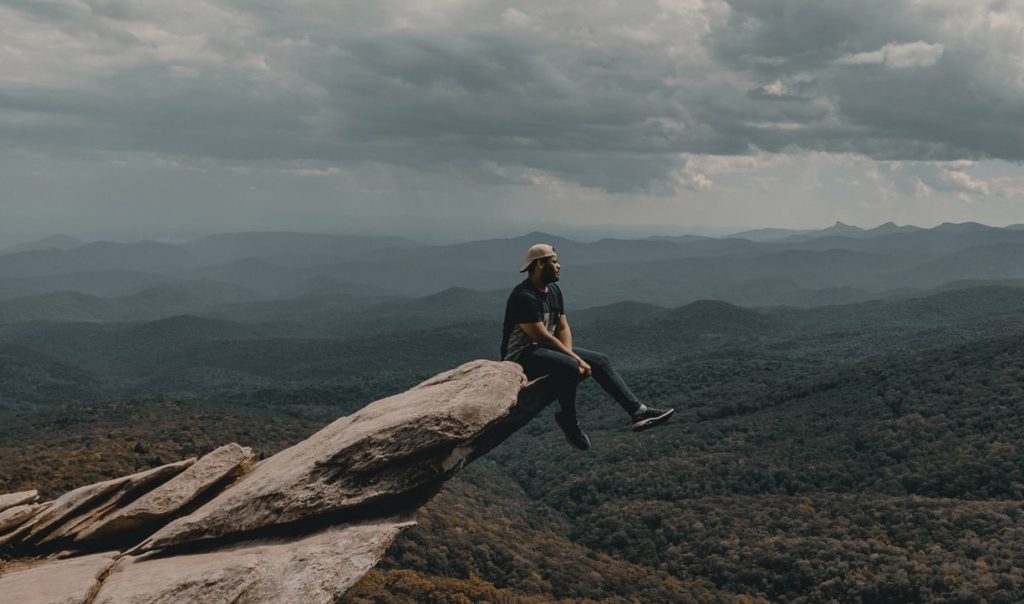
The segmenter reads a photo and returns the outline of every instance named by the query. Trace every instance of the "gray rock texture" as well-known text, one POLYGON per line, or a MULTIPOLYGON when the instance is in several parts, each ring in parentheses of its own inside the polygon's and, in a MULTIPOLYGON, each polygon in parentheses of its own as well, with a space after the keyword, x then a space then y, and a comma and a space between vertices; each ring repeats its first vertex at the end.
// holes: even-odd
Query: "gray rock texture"
POLYGON ((33 490, 23 492, 4 494, 0 495, 0 512, 13 507, 35 502, 38 498, 38 491, 33 490))
POLYGON ((62 560, 45 561, 21 570, 16 568, 0 575, 0 604, 84 604, 89 601, 99 587, 99 579, 113 565, 117 552, 104 553, 62 560))
POLYGON ((129 556, 122 559, 104 583, 95 600, 95 604, 153 604, 164 603, 217 604, 227 603, 240 604, 272 603, 277 604, 329 604, 334 602, 374 566, 397 535, 414 522, 407 517, 395 517, 361 524, 330 528, 302 539, 254 542, 230 547, 211 552, 150 559, 129 556))
POLYGON ((138 528, 173 515, 215 485, 240 475, 251 468, 256 462, 251 449, 232 443, 221 447, 200 458, 197 462, 167 482, 81 531, 77 535, 77 541, 85 540, 138 528))
POLYGON ((459 469, 473 450, 472 441, 510 413, 526 380, 519 366, 509 362, 473 361, 426 381, 406 392, 374 402, 352 415, 341 418, 304 441, 261 462, 255 470, 231 488, 190 515, 171 523, 142 544, 139 552, 258 529, 412 494, 434 483, 439 484, 459 469))

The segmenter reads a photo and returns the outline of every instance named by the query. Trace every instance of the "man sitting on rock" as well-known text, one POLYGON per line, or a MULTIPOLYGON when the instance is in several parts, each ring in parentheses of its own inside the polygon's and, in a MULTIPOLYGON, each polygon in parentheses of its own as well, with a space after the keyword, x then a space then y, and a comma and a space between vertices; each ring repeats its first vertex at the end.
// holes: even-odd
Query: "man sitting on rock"
POLYGON ((555 420, 572 446, 582 450, 589 449, 590 440, 577 423, 575 399, 578 382, 592 375, 603 390, 616 400, 631 417, 633 431, 644 430, 666 422, 674 413, 673 409, 662 410, 646 406, 639 401, 612 366, 607 355, 574 346, 570 329, 565 313, 562 294, 555 282, 559 280, 560 270, 557 254, 550 244, 537 244, 529 248, 520 272, 528 272, 528 278, 514 288, 508 299, 505 311, 501 352, 501 359, 520 363, 529 379, 550 375, 558 381, 560 409, 555 415, 555 420))

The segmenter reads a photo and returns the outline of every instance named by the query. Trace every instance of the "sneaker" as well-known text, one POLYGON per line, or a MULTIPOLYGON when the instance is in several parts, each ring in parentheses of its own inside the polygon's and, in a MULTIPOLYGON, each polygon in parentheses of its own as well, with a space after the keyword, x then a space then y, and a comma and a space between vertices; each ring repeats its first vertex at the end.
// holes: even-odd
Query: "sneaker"
POLYGON ((632 427, 633 431, 642 431, 655 426, 665 423, 674 413, 674 409, 669 409, 665 410, 644 406, 641 407, 632 417, 632 427))
POLYGON ((556 423, 563 432, 569 444, 577 449, 586 450, 590 448, 590 441, 588 437, 582 430, 576 421, 563 417, 562 413, 556 412, 554 417, 556 423))

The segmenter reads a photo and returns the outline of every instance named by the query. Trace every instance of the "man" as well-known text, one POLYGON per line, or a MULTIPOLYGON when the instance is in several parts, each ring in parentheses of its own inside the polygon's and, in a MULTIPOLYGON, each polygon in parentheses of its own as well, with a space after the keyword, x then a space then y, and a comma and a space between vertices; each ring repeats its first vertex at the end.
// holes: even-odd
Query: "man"
POLYGON ((560 411, 555 414, 555 420, 572 446, 582 450, 589 449, 590 441, 577 422, 575 400, 578 382, 592 375, 605 392, 616 400, 631 417, 633 431, 645 430, 665 422, 675 413, 673 409, 663 410, 644 406, 629 389, 615 370, 605 354, 574 346, 571 332, 565 313, 562 293, 556 283, 560 275, 560 265, 554 248, 547 244, 538 244, 529 248, 520 271, 528 273, 528 278, 514 288, 507 301, 501 347, 501 359, 520 363, 530 380, 547 374, 558 380, 560 411))

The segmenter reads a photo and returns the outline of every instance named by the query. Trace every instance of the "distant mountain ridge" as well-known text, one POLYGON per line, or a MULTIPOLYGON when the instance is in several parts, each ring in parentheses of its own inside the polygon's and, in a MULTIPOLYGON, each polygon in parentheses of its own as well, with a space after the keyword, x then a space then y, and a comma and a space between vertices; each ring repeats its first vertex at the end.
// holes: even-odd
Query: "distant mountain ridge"
POLYGON ((124 270, 158 272, 177 271, 195 264, 195 258, 185 250, 177 246, 150 241, 141 241, 136 243, 124 244, 108 242, 94 242, 69 250, 54 249, 27 251, 0 255, 0 278, 22 278, 91 271, 110 270, 124 270))
POLYGON ((96 296, 72 291, 59 291, 0 301, 0 323, 37 320, 74 322, 152 320, 204 307, 255 300, 259 298, 254 292, 238 286, 212 281, 199 280, 153 286, 130 296, 113 298, 96 296))
POLYGON ((212 235, 185 243, 181 246, 209 264, 224 264, 252 257, 260 257, 271 262, 282 264, 304 263, 320 263, 351 259, 364 259, 384 249, 416 247, 412 241, 398 237, 381 237, 291 232, 243 232, 212 235))
POLYGON ((836 236, 856 238, 871 238, 898 233, 909 233, 925 229, 910 225, 900 226, 891 221, 870 229, 853 226, 837 221, 834 225, 820 230, 809 229, 805 230, 778 228, 759 229, 740 232, 729 236, 731 237, 763 242, 785 242, 792 243, 825 237, 836 236))
POLYGON ((66 235, 52 235, 43 238, 7 247, 0 250, 0 254, 14 253, 32 251, 39 251, 55 249, 60 250, 70 250, 86 244, 77 238, 66 235))
MULTIPOLYGON (((927 290, 951 281, 981 279, 994 281, 1023 278, 1016 247, 1024 246, 1024 230, 992 227, 976 223, 945 224, 929 229, 887 223, 868 230, 842 223, 814 232, 773 229, 747 232, 724 238, 682 236, 580 242, 539 230, 522 236, 442 245, 424 245, 396 237, 368 237, 282 232, 221 234, 178 245, 148 241, 126 244, 106 242, 87 243, 71 250, 49 249, 0 254, 0 300, 65 291, 103 297, 127 297, 157 286, 171 288, 202 280, 226 292, 252 292, 248 299, 240 295, 219 300, 222 304, 293 300, 309 295, 328 294, 346 298, 420 298, 455 288, 486 292, 510 289, 522 276, 518 272, 525 250, 535 242, 553 243, 562 261, 563 280, 573 308, 631 301, 672 307, 701 299, 718 299, 745 306, 795 305, 799 306, 862 301, 900 290, 927 290)), ((182 301, 167 312, 203 311, 210 304, 182 301)))

